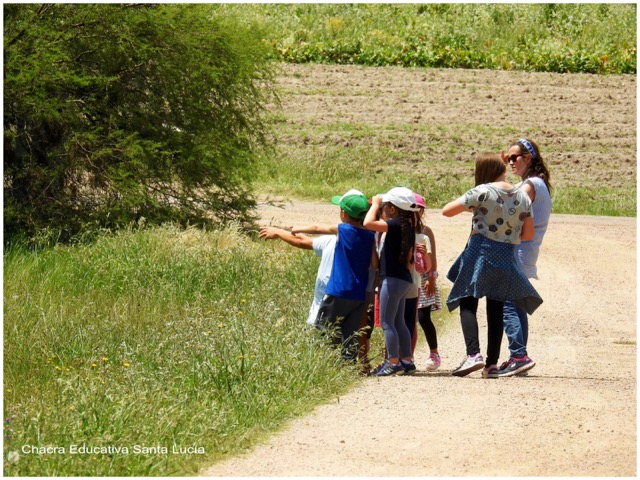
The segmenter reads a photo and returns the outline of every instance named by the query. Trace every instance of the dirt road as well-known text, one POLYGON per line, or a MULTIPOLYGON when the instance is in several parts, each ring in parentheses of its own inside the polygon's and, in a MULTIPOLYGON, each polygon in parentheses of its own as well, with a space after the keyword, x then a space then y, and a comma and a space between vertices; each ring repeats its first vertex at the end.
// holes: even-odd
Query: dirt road
MULTIPOLYGON (((538 364, 525 378, 482 379, 478 371, 462 379, 449 375, 465 355, 464 340, 457 324, 438 339, 443 361, 440 371, 429 373, 424 370, 425 349, 422 339, 416 357, 419 372, 413 377, 368 378, 352 392, 316 409, 310 416, 292 421, 284 431, 246 455, 213 466, 202 473, 207 476, 635 476, 637 472, 636 400, 636 219, 563 215, 552 215, 539 260, 539 281, 533 281, 545 302, 530 319, 529 354, 538 364)), ((445 273, 466 242, 470 219, 467 214, 447 219, 434 210, 426 214, 438 242, 440 271, 445 273)), ((282 209, 262 204, 259 210, 265 224, 284 225, 315 222, 332 223, 338 217, 335 205, 295 202, 282 209)), ((480 309, 481 349, 486 350, 484 309, 480 309)), ((504 340, 502 358, 508 353, 504 340)))

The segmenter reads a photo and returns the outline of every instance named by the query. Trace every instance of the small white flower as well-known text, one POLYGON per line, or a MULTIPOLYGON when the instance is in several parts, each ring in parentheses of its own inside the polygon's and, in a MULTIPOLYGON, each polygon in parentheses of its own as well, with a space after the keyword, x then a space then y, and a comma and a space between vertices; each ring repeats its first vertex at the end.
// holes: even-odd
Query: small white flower
POLYGON ((12 451, 7 453, 7 461, 11 463, 17 463, 19 460, 19 455, 17 451, 12 451))

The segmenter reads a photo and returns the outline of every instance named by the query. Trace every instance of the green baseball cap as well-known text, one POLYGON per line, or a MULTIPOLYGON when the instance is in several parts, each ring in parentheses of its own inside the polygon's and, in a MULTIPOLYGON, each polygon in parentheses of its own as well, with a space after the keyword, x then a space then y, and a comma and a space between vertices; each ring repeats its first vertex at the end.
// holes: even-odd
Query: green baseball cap
POLYGON ((360 191, 353 188, 341 196, 335 196, 331 198, 331 202, 336 205, 339 205, 341 209, 345 211, 350 217, 360 220, 364 219, 370 207, 367 197, 360 191))

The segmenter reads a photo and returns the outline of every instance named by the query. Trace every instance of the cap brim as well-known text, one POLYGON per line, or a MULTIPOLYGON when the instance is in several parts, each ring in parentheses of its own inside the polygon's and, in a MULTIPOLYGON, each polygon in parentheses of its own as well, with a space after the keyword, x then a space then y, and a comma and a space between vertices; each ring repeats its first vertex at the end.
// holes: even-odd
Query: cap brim
POLYGON ((331 203, 335 205, 339 205, 341 200, 342 196, 338 195, 339 196, 333 196, 331 199, 331 203))

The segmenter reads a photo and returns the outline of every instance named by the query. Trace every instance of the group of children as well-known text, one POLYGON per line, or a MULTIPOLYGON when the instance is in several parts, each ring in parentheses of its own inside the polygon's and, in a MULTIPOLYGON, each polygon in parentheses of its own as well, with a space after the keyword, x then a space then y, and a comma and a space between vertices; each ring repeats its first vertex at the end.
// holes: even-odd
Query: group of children
POLYGON ((440 366, 436 329, 431 319, 431 310, 441 308, 439 293, 436 286, 437 264, 433 231, 422 223, 425 206, 423 197, 404 187, 395 187, 385 194, 375 196, 370 202, 361 191, 353 189, 340 196, 333 197, 330 201, 340 207, 340 224, 295 226, 289 231, 273 227, 261 227, 259 236, 265 239, 279 238, 294 246, 313 250, 321 259, 316 280, 314 300, 309 313, 308 322, 327 335, 336 345, 340 345, 343 358, 349 361, 361 360, 365 371, 369 371, 368 356, 371 333, 376 322, 382 326, 385 339, 386 359, 370 373, 379 376, 414 373, 413 354, 417 340, 417 328, 418 320, 424 331, 431 350, 426 369, 435 370, 440 366), (311 239, 306 234, 321 235, 311 239))
MULTIPOLYGON (((339 206, 341 223, 333 225, 313 225, 293 227, 290 232, 272 227, 261 227, 260 238, 280 238, 292 245, 313 250, 322 259, 316 280, 315 295, 308 321, 340 347, 343 359, 354 362, 359 359, 368 371, 369 341, 374 324, 379 323, 384 333, 385 359, 369 373, 378 377, 415 373, 414 355, 418 323, 424 331, 430 349, 427 370, 437 370, 441 363, 435 327, 431 319, 431 311, 442 308, 436 283, 437 275, 436 245, 433 231, 423 224, 424 198, 406 187, 395 187, 384 194, 374 196, 370 201, 361 191, 353 190, 332 198, 331 202, 339 206), (313 239, 304 234, 322 234, 313 239)), ((465 211, 473 212, 472 231, 466 247, 446 275, 453 285, 446 303, 450 311, 459 308, 467 355, 459 367, 452 371, 453 376, 463 376, 482 368, 484 378, 497 378, 501 372, 497 365, 503 333, 503 307, 506 302, 530 315, 543 301, 518 264, 515 247, 523 240, 533 240, 532 202, 528 191, 505 182, 507 162, 497 154, 483 154, 476 160, 475 187, 444 207, 442 214, 450 217, 465 211), (486 363, 480 353, 477 316, 478 300, 486 296, 487 307, 488 340, 486 363)))

